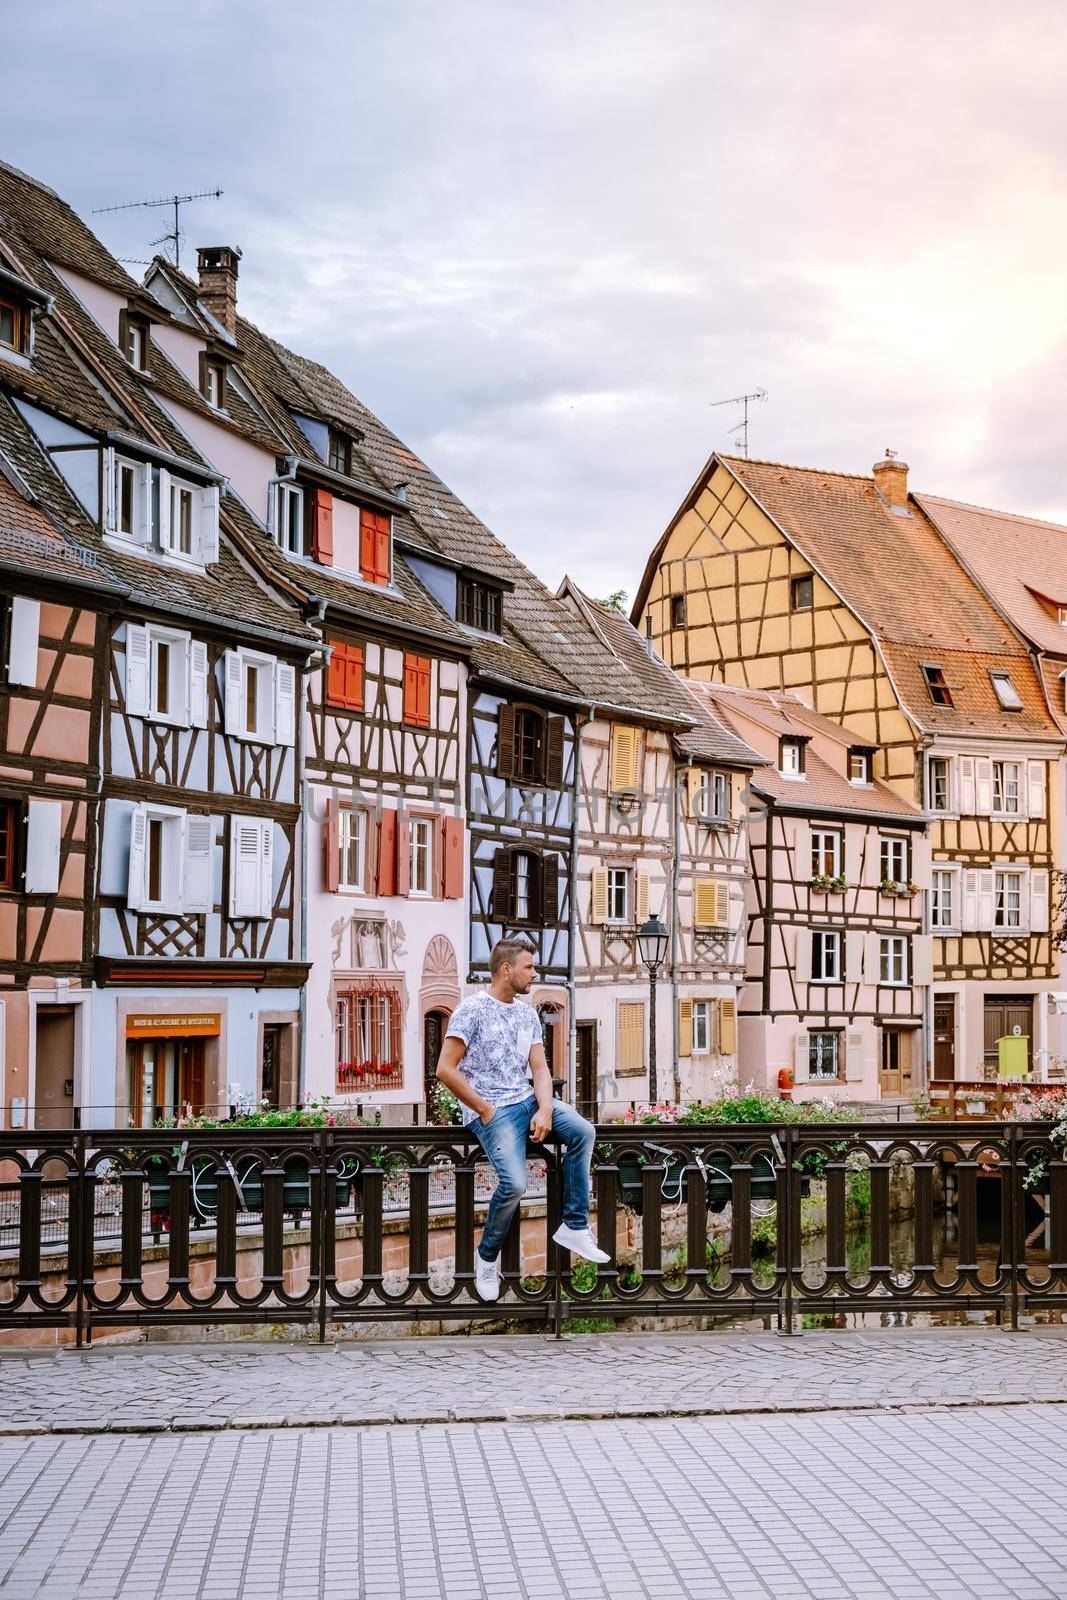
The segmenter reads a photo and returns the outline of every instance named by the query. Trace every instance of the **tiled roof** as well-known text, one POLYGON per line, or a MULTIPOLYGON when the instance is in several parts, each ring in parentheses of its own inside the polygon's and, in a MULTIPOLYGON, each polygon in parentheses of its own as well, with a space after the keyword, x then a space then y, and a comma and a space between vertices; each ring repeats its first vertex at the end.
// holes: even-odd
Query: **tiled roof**
POLYGON ((0 162, 0 216, 16 219, 19 233, 42 254, 124 294, 141 295, 143 290, 124 270, 70 207, 54 190, 7 163, 0 162))

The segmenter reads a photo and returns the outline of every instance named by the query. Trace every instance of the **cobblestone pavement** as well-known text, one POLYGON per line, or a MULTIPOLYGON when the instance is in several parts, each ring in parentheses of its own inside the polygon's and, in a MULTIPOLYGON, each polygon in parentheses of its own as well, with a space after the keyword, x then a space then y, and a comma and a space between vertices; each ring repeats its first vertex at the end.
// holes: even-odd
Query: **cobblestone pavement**
POLYGON ((1067 1402, 1067 1326, 1013 1333, 994 1329, 818 1331, 791 1338, 756 1332, 571 1337, 559 1343, 545 1336, 432 1338, 316 1346, 228 1344, 104 1347, 82 1352, 0 1352, 0 1433, 190 1430, 399 1422, 477 1421, 542 1416, 594 1417, 913 1406, 1067 1402))
POLYGON ((159 1436, 36 1437, 0 1439, 0 1591, 6 1600, 312 1600, 587 1600, 641 1596, 735 1600, 893 1596, 908 1600, 1062 1597, 1067 1591, 1067 1496, 1061 1407, 1038 1405, 885 1412, 275 1430, 159 1436))

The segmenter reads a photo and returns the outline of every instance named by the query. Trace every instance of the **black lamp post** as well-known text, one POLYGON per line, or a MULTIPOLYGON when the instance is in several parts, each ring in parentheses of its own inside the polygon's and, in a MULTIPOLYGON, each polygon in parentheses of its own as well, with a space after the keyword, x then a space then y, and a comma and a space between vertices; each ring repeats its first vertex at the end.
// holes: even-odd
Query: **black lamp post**
POLYGON ((637 939, 639 953, 650 974, 649 1101, 655 1103, 657 1099, 656 1027, 656 989, 658 978, 658 970, 665 956, 668 940, 668 931, 656 915, 652 915, 638 930, 637 939))

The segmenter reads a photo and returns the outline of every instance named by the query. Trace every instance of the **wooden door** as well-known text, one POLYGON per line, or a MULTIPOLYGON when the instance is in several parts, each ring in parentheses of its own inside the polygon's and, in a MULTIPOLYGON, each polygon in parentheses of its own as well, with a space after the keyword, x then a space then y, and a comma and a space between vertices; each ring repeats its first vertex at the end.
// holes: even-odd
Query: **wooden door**
POLYGON ((912 1039, 910 1030, 886 1027, 882 1030, 880 1073, 880 1093, 883 1098, 907 1096, 911 1090, 911 1055, 912 1039))
POLYGON ((437 1120, 434 1111, 434 1091, 436 1083, 436 1067, 443 1043, 449 1015, 443 1011, 430 1011, 425 1015, 423 1034, 425 1118, 428 1124, 437 1120))
POLYGON ((177 1101, 176 1113, 182 1115, 189 1107, 194 1116, 200 1115, 206 1110, 205 1099, 204 1041, 201 1037, 178 1040, 177 1101))
POLYGON ((261 1096, 271 1108, 278 1108, 281 1103, 282 1025, 272 1024, 263 1027, 261 1096))
POLYGON ((934 1078, 953 1080, 956 1076, 955 1065, 955 1000, 952 996, 939 999, 935 997, 934 1008, 934 1078))
POLYGON ((597 1025, 595 1021, 578 1021, 576 1033, 576 1101, 579 1114, 595 1122, 598 1114, 597 1093, 597 1025))
POLYGON ((65 1129, 74 1127, 75 1025, 74 1005, 40 1007, 37 1011, 36 1034, 35 1110, 33 1125, 43 1129, 65 1129))
POLYGON ((984 1005, 984 1077, 991 1079, 996 1078, 999 1064, 998 1040, 1007 1035, 1012 1035, 1016 1027, 1027 1040, 1027 1068, 1032 1071, 1032 1042, 1033 1003, 1029 997, 986 997, 984 1005))

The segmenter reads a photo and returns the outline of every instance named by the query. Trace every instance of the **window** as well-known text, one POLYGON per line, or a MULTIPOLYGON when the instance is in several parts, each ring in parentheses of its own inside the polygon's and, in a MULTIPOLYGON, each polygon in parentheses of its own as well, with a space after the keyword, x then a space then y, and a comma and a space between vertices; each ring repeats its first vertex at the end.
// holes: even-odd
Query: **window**
POLYGON ((19 807, 12 801, 0 801, 0 890, 11 891, 16 887, 16 860, 18 835, 19 807))
POLYGON ((515 852, 513 858, 512 906, 514 918, 519 921, 530 920, 533 906, 532 884, 535 867, 535 857, 525 852, 515 852))
POLYGON ((515 714, 515 776, 536 781, 542 776, 544 762, 544 736, 545 718, 529 708, 519 708, 515 714))
POLYGON ((704 1000, 693 1001, 692 1013, 693 1033, 693 1054, 708 1054, 711 1049, 711 1002, 704 1000))
POLYGON ((869 750, 858 748, 851 748, 848 754, 848 775, 850 783, 858 785, 869 785, 872 779, 871 766, 871 754, 869 750))
POLYGON ((813 609, 813 578, 810 574, 791 578, 790 587, 790 608, 792 612, 813 609))
POLYGON ((691 767, 691 813, 704 822, 729 821, 731 810, 731 790, 729 774, 719 771, 708 772, 691 767))
POLYGON ((608 895, 607 922, 626 925, 630 919, 629 905, 630 895, 629 891, 630 877, 628 869, 613 867, 607 871, 607 891, 608 895))
POLYGON ((559 912, 559 855, 555 852, 538 853, 502 847, 495 852, 492 897, 493 919, 502 923, 539 922, 557 924, 559 912))
POLYGON ((904 936, 882 936, 879 942, 879 959, 880 963, 879 980, 881 984, 900 986, 908 983, 908 939, 904 936))
POLYGON ((364 659, 362 646, 332 640, 327 682, 327 700, 329 704, 357 711, 362 710, 364 701, 364 659))
POLYGON ((821 983, 840 982, 842 977, 841 950, 841 933, 836 930, 812 930, 812 950, 811 973, 812 981, 821 983))
POLYGON ((405 722, 416 726, 429 727, 431 719, 430 710, 431 666, 430 659, 405 652, 403 663, 403 717, 405 722))
POLYGON ((1004 815, 1018 815, 1020 810, 1020 763, 994 760, 992 764, 993 788, 992 808, 994 812, 1004 815))
POLYGON ((161 546, 173 554, 191 557, 194 553, 194 515, 195 491, 191 486, 171 479, 168 484, 161 480, 161 495, 168 494, 167 507, 161 507, 161 546))
POLYGON ((813 829, 811 833, 812 861, 812 875, 835 878, 842 874, 843 836, 838 830, 813 829))
POLYGON ((338 887, 348 891, 364 891, 366 818, 364 811, 357 807, 341 809, 338 816, 338 835, 339 857, 338 887))
POLYGON ((360 574, 365 581, 379 585, 387 585, 390 581, 390 536, 391 518, 386 514, 375 513, 364 508, 360 513, 360 574))
POLYGON ((901 883, 908 883, 908 847, 906 839, 891 837, 882 837, 880 841, 880 868, 882 882, 901 883))
POLYGON ((928 763, 928 804, 931 811, 946 812, 951 809, 951 772, 950 759, 943 757, 930 757, 928 763))
POLYGON ((808 1044, 808 1065, 809 1077, 813 1079, 836 1079, 839 1075, 840 1049, 840 1034, 835 1031, 821 1031, 809 1033, 808 1044))
POLYGON ((134 537, 135 527, 136 489, 138 470, 131 462, 119 461, 116 466, 116 531, 123 533, 130 537, 134 537))
POLYGON ((224 410, 226 389, 226 363, 204 356, 201 361, 201 391, 208 404, 216 410, 224 410))
POLYGON ((290 483, 279 483, 275 485, 276 495, 276 538, 280 548, 291 554, 304 555, 304 497, 302 488, 290 483))
POLYGON ((501 593, 488 585, 461 578, 458 585, 458 621, 480 631, 499 635, 502 631, 501 614, 501 593))
POLYGON ((346 476, 351 475, 351 440, 346 436, 338 431, 331 428, 329 432, 328 453, 328 464, 331 470, 346 476))
POLYGON ((784 777, 798 778, 803 775, 804 767, 804 740, 784 738, 780 740, 779 759, 779 771, 784 777))
POLYGON ((549 717, 535 707, 505 704, 500 705, 495 755, 497 775, 523 783, 561 785, 563 781, 565 746, 565 719, 559 716, 549 717))
POLYGON ((146 463, 133 461, 110 454, 105 463, 105 505, 104 520, 105 530, 141 544, 148 544, 151 534, 150 507, 151 470, 146 463))
POLYGON ((295 740, 296 671, 293 665, 253 651, 240 649, 226 651, 224 657, 225 704, 225 731, 238 738, 268 744, 293 744, 295 740))
POLYGON ((990 677, 993 688, 1001 707, 1006 710, 1015 712, 1023 709, 1022 700, 1008 672, 999 670, 991 670, 990 677))
POLYGON ((682 594, 672 594, 670 598, 670 610, 671 628, 676 630, 686 628, 687 622, 686 596, 682 594))
POLYGON ((432 894, 433 882, 433 822, 430 818, 416 817, 409 820, 409 895, 428 896, 432 894))
POLYGON ((8 300, 0 300, 0 345, 20 353, 24 353, 25 341, 25 328, 27 321, 26 313, 20 305, 8 300))
POLYGON ((1060 605, 1056 607, 1056 617, 1057 621, 1060 626, 1067 627, 1067 606, 1060 605))
POLYGON ((168 914, 211 911, 214 904, 215 819, 206 815, 189 813, 169 807, 139 804, 132 810, 127 895, 127 903, 132 910, 168 914))
POLYGON ((127 622, 125 633, 126 713, 132 716, 140 716, 181 726, 207 727, 208 720, 209 662, 207 644, 175 630, 127 622))
POLYGON ((946 682, 943 670, 940 665, 924 664, 922 670, 925 682, 932 701, 937 705, 952 706, 953 702, 952 692, 946 682))
POLYGON ((346 1094, 376 1088, 401 1087, 403 1077, 400 996, 396 988, 376 981, 339 990, 335 1003, 336 1072, 338 1090, 346 1094))
POLYGON ((1019 928, 1021 924, 1021 900, 1022 874, 1014 872, 995 872, 994 928, 1019 928))
POLYGON ((130 366, 139 371, 149 370, 148 353, 150 333, 149 323, 146 319, 123 309, 119 315, 119 341, 122 352, 130 366))
POLYGON ((931 888, 931 927, 937 929, 947 929, 953 926, 954 913, 953 896, 953 872, 945 870, 936 870, 932 873, 931 888))

